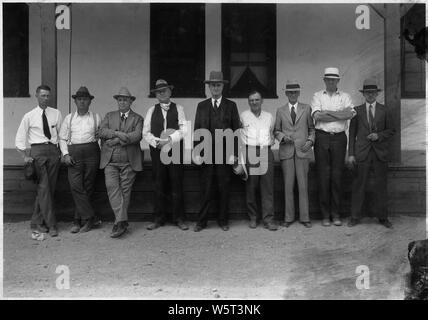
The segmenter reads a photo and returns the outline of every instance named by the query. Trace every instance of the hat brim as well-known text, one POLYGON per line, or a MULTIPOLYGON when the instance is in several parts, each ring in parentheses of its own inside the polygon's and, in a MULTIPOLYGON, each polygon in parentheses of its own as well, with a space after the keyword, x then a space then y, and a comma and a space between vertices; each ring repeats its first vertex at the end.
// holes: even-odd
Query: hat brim
POLYGON ((290 92, 299 91, 300 93, 301 89, 302 88, 297 88, 293 89, 284 89, 285 92, 290 92))
POLYGON ((383 90, 381 89, 366 89, 364 90, 363 88, 362 90, 358 90, 362 93, 363 93, 367 91, 375 91, 379 92, 383 90))
POLYGON ((324 76, 321 78, 326 79, 324 78, 333 79, 341 79, 340 76, 324 76))
POLYGON ((82 96, 72 95, 72 98, 75 99, 81 97, 87 97, 91 99, 91 100, 94 99, 94 96, 90 95, 86 95, 82 96))
POLYGON ((216 83, 222 83, 226 84, 230 82, 227 80, 205 80, 204 82, 205 84, 216 83))
POLYGON ((132 96, 122 95, 114 95, 113 98, 117 100, 119 97, 127 97, 131 99, 133 101, 135 101, 136 97, 132 96))
POLYGON ((173 90, 174 88, 174 86, 173 85, 169 85, 167 86, 162 87, 158 88, 152 89, 149 91, 153 93, 155 92, 163 90, 167 88, 170 88, 168 89, 173 90))

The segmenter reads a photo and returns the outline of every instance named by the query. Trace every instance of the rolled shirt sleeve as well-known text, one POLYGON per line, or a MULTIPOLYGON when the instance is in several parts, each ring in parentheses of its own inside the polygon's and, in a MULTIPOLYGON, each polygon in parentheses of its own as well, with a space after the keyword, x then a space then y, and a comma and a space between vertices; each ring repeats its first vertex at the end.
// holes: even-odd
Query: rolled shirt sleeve
POLYGON ((173 144, 178 142, 184 138, 188 131, 187 121, 186 120, 184 111, 182 106, 178 105, 177 104, 178 120, 179 129, 172 133, 170 136, 173 144))
POLYGON ((151 118, 154 110, 154 106, 151 106, 147 112, 145 119, 144 117, 143 132, 142 132, 144 140, 151 146, 155 148, 156 148, 156 141, 155 137, 151 132, 151 118))
POLYGON ((26 145, 27 137, 29 126, 29 121, 27 113, 22 119, 19 127, 18 128, 15 140, 15 145, 17 149, 24 151, 26 150, 26 145))

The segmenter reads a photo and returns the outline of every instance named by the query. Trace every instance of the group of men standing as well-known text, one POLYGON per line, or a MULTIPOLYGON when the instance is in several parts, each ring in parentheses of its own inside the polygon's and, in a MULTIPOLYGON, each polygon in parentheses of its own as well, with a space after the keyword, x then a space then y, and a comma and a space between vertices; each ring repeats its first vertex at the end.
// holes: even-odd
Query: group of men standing
MULTIPOLYGON (((280 224, 288 228, 295 220, 294 185, 297 178, 299 198, 299 220, 306 227, 312 227, 309 215, 308 184, 309 161, 314 146, 320 206, 325 226, 342 224, 339 213, 341 192, 341 177, 345 162, 348 139, 346 134, 350 119, 349 138, 349 163, 356 167, 356 177, 353 183, 352 216, 348 223, 351 227, 359 223, 369 172, 373 168, 375 173, 377 198, 377 212, 380 223, 390 228, 391 224, 387 218, 386 197, 386 184, 388 140, 394 133, 391 116, 386 107, 375 101, 379 90, 374 80, 365 81, 362 91, 367 103, 354 108, 349 95, 336 88, 340 78, 338 68, 326 68, 323 77, 327 89, 316 92, 310 106, 298 101, 301 89, 297 81, 287 81, 285 88, 288 103, 277 110, 275 119, 269 112, 262 110, 263 98, 260 92, 254 91, 248 95, 249 109, 239 114, 236 103, 222 96, 226 82, 221 71, 212 71, 206 83, 212 96, 197 105, 194 130, 204 129, 211 133, 208 152, 215 161, 206 162, 203 154, 192 154, 192 161, 200 167, 201 179, 201 203, 194 231, 198 232, 207 227, 210 208, 216 193, 218 201, 217 222, 223 231, 229 230, 229 198, 231 177, 234 171, 246 181, 246 204, 251 228, 256 228, 258 215, 257 190, 260 190, 263 227, 273 231, 279 229, 274 217, 274 158, 271 148, 276 138, 279 142, 279 152, 285 187, 285 218, 280 224), (226 136, 215 134, 217 130, 239 132, 239 141, 233 140, 233 153, 228 153, 226 136), (257 155, 258 163, 253 163, 253 155, 257 155)), ((133 111, 130 107, 136 98, 124 87, 113 98, 117 100, 118 110, 107 113, 103 120, 89 109, 93 97, 86 87, 81 87, 73 97, 77 110, 67 115, 63 122, 60 111, 48 106, 50 88, 43 85, 36 89, 38 106, 23 116, 16 137, 16 146, 26 162, 33 162, 38 178, 37 194, 31 224, 32 232, 48 232, 52 236, 58 236, 53 198, 61 159, 68 167, 68 178, 75 205, 75 214, 71 233, 88 232, 98 223, 91 201, 98 169, 104 169, 106 189, 116 219, 110 237, 117 238, 126 233, 128 226, 128 211, 132 187, 138 172, 143 170, 143 156, 140 145, 142 137, 149 143, 153 169, 154 201, 154 221, 146 228, 152 230, 161 226, 167 221, 166 210, 169 192, 172 200, 172 220, 182 230, 188 230, 184 213, 183 190, 183 176, 184 138, 189 131, 183 107, 171 101, 173 86, 159 78, 151 92, 156 95, 158 103, 149 108, 145 118, 133 111), (181 161, 168 163, 162 162, 162 152, 172 152, 178 148, 181 161), (32 146, 28 155, 26 149, 27 141, 32 146)), ((194 140, 194 148, 199 144, 194 140)))

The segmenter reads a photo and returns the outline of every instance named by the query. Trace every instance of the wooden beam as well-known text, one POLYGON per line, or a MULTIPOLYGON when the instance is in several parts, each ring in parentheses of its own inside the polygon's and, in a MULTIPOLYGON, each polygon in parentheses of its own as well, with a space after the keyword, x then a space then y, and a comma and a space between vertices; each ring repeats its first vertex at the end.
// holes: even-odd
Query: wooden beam
POLYGON ((39 5, 41 9, 41 72, 42 84, 48 85, 51 89, 51 97, 50 106, 56 108, 57 106, 57 46, 56 37, 55 14, 55 3, 41 3, 39 5))
POLYGON ((370 3, 370 7, 382 18, 385 18, 385 9, 384 7, 385 5, 381 3, 380 4, 370 3))
POLYGON ((400 7, 400 12, 402 18, 412 7, 413 7, 415 3, 412 3, 408 4, 401 4, 400 7))
POLYGON ((396 164, 401 163, 401 53, 400 30, 401 21, 400 4, 385 4, 384 37, 385 81, 385 104, 389 110, 391 110, 394 119, 396 132, 392 139, 390 146, 390 161, 396 164))

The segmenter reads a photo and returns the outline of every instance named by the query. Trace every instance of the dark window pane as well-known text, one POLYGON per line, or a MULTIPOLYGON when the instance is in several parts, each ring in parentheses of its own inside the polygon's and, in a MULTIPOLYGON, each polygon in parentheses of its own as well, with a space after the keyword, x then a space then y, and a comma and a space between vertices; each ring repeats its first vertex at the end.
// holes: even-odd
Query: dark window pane
POLYGON ((223 71, 230 82, 229 86, 226 88, 225 93, 232 97, 246 97, 249 92, 253 90, 257 90, 261 92, 263 96, 272 98, 276 97, 276 8, 275 4, 222 4, 222 61, 223 71))
POLYGON ((28 5, 24 3, 11 3, 7 4, 3 4, 3 89, 4 97, 29 97, 29 55, 28 51, 29 31, 29 24, 28 5))
POLYGON ((173 95, 176 97, 205 97, 205 92, 203 83, 205 74, 205 4, 182 4, 151 4, 150 55, 150 70, 151 87, 153 87, 157 79, 164 79, 175 87, 173 95))

